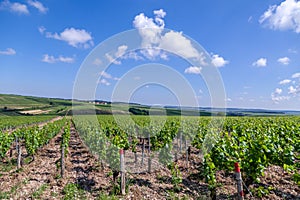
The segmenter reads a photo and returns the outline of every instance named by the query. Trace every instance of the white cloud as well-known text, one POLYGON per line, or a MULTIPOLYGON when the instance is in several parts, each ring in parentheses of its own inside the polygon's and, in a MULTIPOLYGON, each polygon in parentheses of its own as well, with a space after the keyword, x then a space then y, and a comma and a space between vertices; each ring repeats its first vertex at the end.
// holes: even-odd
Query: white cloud
POLYGON ((222 57, 216 54, 214 55, 212 55, 212 64, 217 67, 222 67, 229 63, 230 62, 226 60, 222 57))
POLYGON ((156 17, 160 18, 164 18, 166 16, 166 12, 164 11, 162 10, 164 9, 159 9, 161 10, 154 10, 153 12, 156 16, 156 17))
POLYGON ((204 64, 203 56, 194 48, 190 40, 183 36, 181 32, 170 31, 161 37, 160 45, 159 43, 159 48, 166 49, 171 52, 183 57, 184 58, 194 58, 200 61, 201 61, 202 64, 204 64))
POLYGON ((143 57, 138 55, 138 53, 133 51, 131 51, 127 53, 122 56, 122 59, 130 59, 139 60, 143 60, 143 57))
POLYGON ((124 45, 120 45, 122 46, 119 46, 117 50, 113 55, 109 53, 106 53, 105 55, 109 62, 112 63, 119 65, 121 64, 120 58, 121 59, 126 57, 121 57, 125 54, 128 47, 129 46, 124 45))
POLYGON ((280 88, 276 88, 275 90, 275 94, 279 94, 278 95, 282 93, 282 89, 280 88))
POLYGON ((260 67, 265 67, 267 64, 267 59, 265 58, 260 58, 251 65, 255 66, 260 67))
POLYGON ((7 48, 6 50, 2 51, 0 51, 0 55, 15 55, 16 53, 16 51, 15 50, 11 48, 7 48))
POLYGON ((185 69, 184 73, 191 74, 200 74, 201 73, 201 69, 203 68, 195 66, 190 66, 190 67, 185 69))
POLYGON ((260 18, 259 22, 270 28, 274 30, 292 30, 297 33, 300 33, 300 1, 292 0, 284 0, 280 5, 276 5, 270 6, 268 10, 264 12, 264 13, 260 18))
POLYGON ((280 85, 284 85, 290 83, 292 81, 288 79, 285 79, 279 82, 280 85))
POLYGON ((120 80, 120 78, 116 77, 114 77, 110 74, 104 71, 101 71, 100 74, 101 78, 113 80, 120 80))
POLYGON ((43 57, 42 62, 51 63, 63 62, 64 63, 72 63, 76 60, 74 58, 70 57, 68 57, 60 56, 56 58, 53 56, 47 54, 43 55, 43 57))
POLYGON ((51 38, 67 42, 70 45, 77 48, 81 47, 86 48, 88 48, 94 45, 91 33, 89 33, 85 30, 84 29, 66 28, 64 31, 58 34, 59 33, 53 33, 47 32, 46 35, 47 38, 51 38))
POLYGON ((105 79, 101 79, 98 83, 98 84, 102 84, 108 86, 111 84, 110 82, 105 79))
POLYGON ((45 27, 41 26, 39 28, 38 26, 38 30, 41 34, 45 34, 44 33, 46 29, 45 27))
POLYGON ((99 66, 103 63, 102 62, 99 58, 96 58, 93 62, 94 65, 99 66))
POLYGON ((67 57, 59 56, 58 59, 58 61, 66 63, 72 63, 76 60, 75 59, 71 57, 67 57))
POLYGON ((287 96, 281 95, 283 91, 281 88, 276 88, 274 92, 271 94, 271 98, 273 102, 277 104, 281 101, 288 100, 290 99, 290 96, 287 96))
POLYGON ((298 53, 297 50, 293 49, 289 48, 291 49, 288 49, 289 54, 290 53, 297 54, 298 53))
POLYGON ((295 94, 299 91, 297 89, 292 86, 291 86, 287 89, 289 90, 288 93, 291 94, 295 94))
POLYGON ((142 13, 141 13, 135 17, 133 22, 133 26, 137 29, 138 29, 139 33, 142 38, 142 43, 141 47, 146 49, 140 52, 146 57, 150 59, 154 58, 160 54, 160 50, 156 48, 152 48, 158 46, 160 39, 162 30, 164 29, 164 23, 163 19, 158 17, 158 15, 156 15, 156 22, 151 18, 149 18, 142 13))
POLYGON ((109 62, 112 63, 117 64, 115 65, 120 65, 121 63, 121 62, 112 57, 110 54, 106 53, 105 55, 109 62))
POLYGON ((28 11, 27 5, 16 2, 12 3, 8 0, 3 0, 5 1, 1 2, 0 7, 1 9, 5 9, 15 13, 22 14, 29 14, 29 9, 28 11))
POLYGON ((169 31, 164 34, 162 32, 164 29, 165 24, 163 18, 167 15, 162 9, 154 11, 155 19, 147 17, 144 13, 141 13, 134 18, 133 25, 138 30, 140 35, 142 39, 141 47, 144 49, 140 52, 147 58, 150 59, 154 59, 158 57, 163 59, 167 59, 167 55, 164 49, 185 58, 194 58, 204 63, 202 54, 199 53, 193 46, 190 40, 183 36, 182 32, 169 31))
POLYGON ((111 75, 104 71, 102 71, 101 73, 100 71, 100 76, 107 79, 111 79, 113 77, 111 75))
POLYGON ((277 96, 272 93, 271 98, 273 102, 277 104, 281 101, 288 100, 290 99, 290 96, 277 96))
POLYGON ((294 73, 292 76, 292 78, 300 78, 300 73, 294 73))
POLYGON ((120 45, 122 46, 119 46, 117 52, 115 54, 116 57, 118 58, 124 55, 125 54, 128 47, 129 46, 124 45, 120 45))
POLYGON ((233 100, 230 98, 226 98, 225 101, 230 102, 233 100))
POLYGON ((36 8, 36 10, 37 8, 39 12, 45 14, 47 12, 48 8, 45 7, 41 2, 33 0, 28 0, 27 3, 31 6, 36 8))
POLYGON ((288 65, 290 61, 291 60, 287 57, 281 57, 283 58, 279 58, 277 61, 280 63, 284 65, 288 65))

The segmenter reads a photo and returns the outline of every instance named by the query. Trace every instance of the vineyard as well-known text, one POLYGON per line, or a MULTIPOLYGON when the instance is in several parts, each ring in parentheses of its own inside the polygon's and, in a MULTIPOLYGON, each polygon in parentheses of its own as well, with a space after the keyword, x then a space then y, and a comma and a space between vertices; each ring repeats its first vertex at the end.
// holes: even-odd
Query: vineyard
POLYGON ((174 117, 152 116, 101 115, 95 116, 82 115, 78 116, 61 118, 54 121, 47 117, 38 119, 33 118, 28 121, 18 119, 16 123, 1 123, 2 129, 0 133, 0 199, 131 199, 233 199, 237 197, 236 182, 234 174, 235 162, 240 165, 245 197, 247 199, 300 199, 300 117, 174 117), (37 123, 47 121, 43 125, 37 123))

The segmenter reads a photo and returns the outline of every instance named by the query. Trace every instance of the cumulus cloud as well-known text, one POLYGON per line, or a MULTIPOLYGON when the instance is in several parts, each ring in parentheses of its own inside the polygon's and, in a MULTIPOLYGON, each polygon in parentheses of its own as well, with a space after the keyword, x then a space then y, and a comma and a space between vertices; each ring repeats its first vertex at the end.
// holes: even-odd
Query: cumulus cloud
POLYGON ((55 63, 59 62, 66 63, 72 63, 76 60, 74 58, 70 57, 58 56, 60 57, 55 57, 51 55, 45 54, 44 56, 43 54, 42 62, 51 63, 55 63))
POLYGON ((170 31, 161 37, 160 45, 159 43, 159 48, 166 49, 171 52, 176 54, 184 58, 188 58, 186 59, 193 58, 198 60, 203 64, 204 64, 203 55, 197 51, 198 50, 194 48, 190 40, 183 36, 181 32, 170 31))
POLYGON ((277 104, 281 101, 288 100, 290 99, 290 96, 288 96, 282 95, 283 90, 280 88, 276 88, 274 92, 271 94, 271 98, 273 102, 277 104))
POLYGON ((281 101, 288 100, 292 98, 299 98, 300 94, 300 73, 298 72, 299 73, 294 73, 291 77, 292 79, 285 79, 279 82, 279 85, 284 85, 291 84, 286 88, 285 95, 281 94, 284 92, 282 89, 278 88, 277 87, 273 93, 271 93, 271 97, 274 102, 277 103, 281 101), (292 80, 293 78, 295 80, 292 80))
POLYGON ((16 2, 13 2, 13 3, 8 0, 4 0, 0 5, 0 9, 8 10, 15 13, 20 14, 29 14, 29 9, 28 11, 27 5, 16 2))
POLYGON ((267 64, 267 59, 265 58, 259 58, 257 61, 253 62, 252 66, 253 65, 254 66, 261 67, 265 67, 267 64))
POLYGON ((288 79, 285 79, 279 82, 280 85, 284 85, 290 83, 292 81, 288 79))
POLYGON ((293 86, 291 86, 287 89, 289 90, 288 93, 291 94, 295 94, 299 91, 293 86))
POLYGON ((272 101, 277 104, 281 101, 288 100, 290 99, 290 96, 278 96, 273 93, 272 92, 271 97, 272 101))
MULTIPOLYGON (((54 33, 46 32, 46 36, 47 38, 51 38, 67 42, 70 45, 77 48, 88 48, 94 45, 92 37, 90 33, 83 29, 67 28, 62 32, 60 33, 54 33)), ((41 32, 43 34, 45 30, 41 32)))
POLYGON ((15 50, 11 48, 7 48, 6 50, 2 51, 0 51, 0 55, 15 55, 16 53, 16 51, 15 50))
POLYGON ((193 58, 198 60, 204 63, 203 55, 198 52, 193 46, 191 41, 187 38, 180 32, 171 31, 164 33, 163 32, 165 26, 164 17, 166 16, 166 12, 162 9, 153 11, 155 16, 154 19, 146 16, 144 13, 141 13, 134 18, 133 25, 138 30, 140 35, 142 39, 141 47, 144 49, 140 52, 148 59, 153 59, 157 58, 167 59, 167 55, 164 50, 170 51, 175 54, 188 59, 193 58))
POLYGON ((162 9, 158 10, 154 10, 154 15, 155 13, 156 17, 163 18, 166 16, 166 12, 162 9))
POLYGON ((300 73, 294 73, 292 76, 292 78, 300 78, 300 73))
POLYGON ((264 25, 274 30, 292 30, 297 33, 300 33, 300 1, 294 0, 285 0, 279 5, 273 5, 268 8, 260 18, 259 22, 264 25))
POLYGON ((278 88, 275 89, 275 94, 281 94, 282 93, 282 89, 278 88))
POLYGON ((229 63, 230 62, 226 60, 222 57, 216 54, 214 55, 212 55, 212 64, 217 67, 222 67, 229 63))
POLYGON ((287 57, 281 57, 283 58, 279 58, 277 61, 280 63, 284 65, 288 65, 290 61, 291 60, 287 57))
POLYGON ((119 65, 121 64, 121 61, 120 60, 124 54, 125 54, 128 47, 129 46, 124 45, 120 45, 122 46, 119 46, 116 52, 112 54, 113 53, 106 53, 105 55, 109 62, 112 63, 119 65))
POLYGON ((48 8, 45 7, 41 2, 33 0, 29 0, 27 1, 28 5, 29 5, 37 9, 38 9, 39 12, 45 14, 47 12, 48 8))
POLYGON ((187 68, 186 68, 184 72, 184 73, 191 74, 200 74, 201 73, 201 69, 203 68, 195 66, 191 66, 187 68))
POLYGON ((98 84, 106 85, 107 86, 111 85, 111 84, 108 80, 104 79, 100 79, 100 81, 98 81, 98 84))

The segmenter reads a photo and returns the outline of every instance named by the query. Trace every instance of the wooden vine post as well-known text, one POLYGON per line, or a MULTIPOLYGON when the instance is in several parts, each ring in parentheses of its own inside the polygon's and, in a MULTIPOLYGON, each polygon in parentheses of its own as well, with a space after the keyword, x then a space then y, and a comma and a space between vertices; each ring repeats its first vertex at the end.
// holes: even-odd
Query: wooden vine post
POLYGON ((22 156, 21 146, 18 136, 16 138, 16 150, 18 155, 17 160, 17 168, 20 169, 21 167, 21 157, 22 159, 21 154, 22 156))
POLYGON ((240 169, 239 164, 237 161, 235 164, 235 172, 237 184, 237 188, 238 194, 237 192, 238 200, 244 200, 244 194, 243 190, 242 179, 240 169))
POLYGON ((150 149, 151 151, 150 146, 151 143, 150 138, 150 133, 148 133, 148 173, 151 173, 151 154, 150 149))
POLYGON ((125 187, 126 182, 125 179, 125 165, 124 154, 124 150, 122 149, 120 149, 120 164, 121 180, 121 194, 124 195, 126 194, 125 187))
POLYGON ((65 165, 64 161, 65 157, 64 159, 65 153, 64 142, 64 138, 62 135, 61 150, 61 178, 64 178, 64 175, 65 165))
POLYGON ((144 163, 144 159, 145 145, 145 140, 143 137, 142 142, 143 140, 142 149, 142 156, 141 165, 145 164, 144 163))

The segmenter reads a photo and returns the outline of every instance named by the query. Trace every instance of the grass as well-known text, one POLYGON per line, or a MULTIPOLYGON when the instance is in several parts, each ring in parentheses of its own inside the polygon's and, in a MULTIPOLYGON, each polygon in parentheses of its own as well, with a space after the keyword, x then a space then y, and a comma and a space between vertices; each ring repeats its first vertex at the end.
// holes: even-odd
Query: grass
POLYGON ((37 190, 36 190, 32 193, 31 198, 34 199, 41 199, 41 196, 43 192, 47 189, 48 185, 46 184, 41 185, 37 190))
POLYGON ((11 196, 16 193, 16 192, 20 187, 22 184, 27 184, 27 181, 29 180, 26 179, 24 180, 23 181, 18 183, 9 190, 11 191, 4 192, 0 191, 0 199, 12 199, 11 196))
POLYGON ((84 190, 83 190, 76 184, 72 183, 68 183, 63 189, 64 198, 62 199, 67 200, 71 200, 78 199, 82 200, 83 199, 87 199, 85 194, 84 190))

